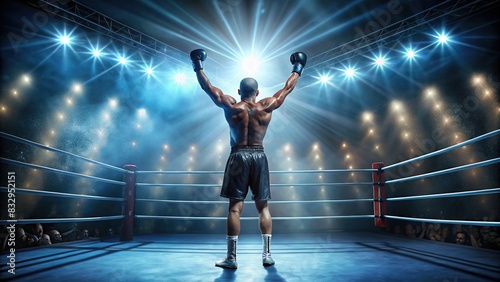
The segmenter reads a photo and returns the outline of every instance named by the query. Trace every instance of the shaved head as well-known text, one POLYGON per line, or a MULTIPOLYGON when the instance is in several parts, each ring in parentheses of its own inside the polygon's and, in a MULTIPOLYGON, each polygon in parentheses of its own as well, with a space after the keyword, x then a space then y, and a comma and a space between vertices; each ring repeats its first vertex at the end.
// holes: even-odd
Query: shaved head
POLYGON ((244 78, 240 83, 240 96, 241 94, 242 98, 247 97, 253 96, 253 95, 257 94, 258 88, 258 84, 256 80, 252 78, 244 78))

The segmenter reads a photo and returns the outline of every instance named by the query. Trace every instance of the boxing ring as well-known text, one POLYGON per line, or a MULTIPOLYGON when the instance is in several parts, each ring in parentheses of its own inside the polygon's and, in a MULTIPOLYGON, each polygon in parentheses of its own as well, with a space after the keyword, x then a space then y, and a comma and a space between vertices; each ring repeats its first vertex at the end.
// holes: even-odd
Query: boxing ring
MULTIPOLYGON (((140 171, 135 165, 113 166, 5 133, 0 132, 2 139, 73 158, 122 175, 122 179, 111 179, 33 164, 0 156, 6 172, 19 167, 94 181, 123 189, 123 197, 113 197, 67 193, 18 187, 0 187, 6 199, 20 199, 22 194, 36 196, 81 199, 122 203, 122 209, 114 215, 94 217, 41 218, 17 219, 14 208, 8 211, 9 218, 1 218, 0 223, 8 233, 4 237, 0 280, 5 281, 58 280, 71 279, 77 281, 366 281, 500 281, 500 251, 408 238, 378 231, 386 227, 389 220, 499 227, 500 221, 449 220, 433 218, 405 217, 387 214, 387 206, 397 202, 496 194, 500 193, 500 188, 478 188, 467 191, 400 197, 391 197, 386 188, 393 184, 424 179, 497 164, 500 158, 494 156, 486 160, 426 173, 386 180, 386 172, 408 164, 428 159, 500 134, 499 129, 442 149, 390 165, 381 162, 373 163, 369 169, 350 169, 271 171, 271 175, 288 174, 335 174, 358 173, 364 176, 365 182, 331 183, 271 183, 272 187, 295 187, 302 189, 315 186, 334 187, 362 186, 372 191, 373 197, 364 199, 321 199, 304 201, 284 200, 270 201, 271 208, 276 205, 299 205, 364 203, 373 207, 373 214, 285 216, 273 217, 273 221, 314 221, 320 224, 325 220, 355 220, 369 219, 374 222, 366 228, 373 231, 354 232, 334 230, 314 233, 280 234, 276 229, 271 249, 277 265, 265 268, 260 264, 261 241, 258 235, 241 233, 238 245, 239 270, 227 270, 214 267, 214 261, 225 254, 225 234, 134 234, 134 228, 140 220, 174 220, 224 222, 228 201, 209 200, 198 197, 194 200, 143 198, 136 197, 138 191, 146 191, 152 187, 169 188, 217 189, 221 183, 156 183, 140 182, 141 177, 149 175, 213 175, 222 178, 222 171, 140 171), (13 234, 8 227, 36 223, 46 224, 53 223, 108 222, 120 221, 120 236, 88 239, 26 249, 5 248, 13 234), (221 205, 224 213, 218 216, 136 214, 136 206, 142 203, 153 203, 157 205, 221 205), (14 268, 15 274, 8 272, 14 268)), ((241 221, 257 221, 258 217, 242 216, 241 221)))

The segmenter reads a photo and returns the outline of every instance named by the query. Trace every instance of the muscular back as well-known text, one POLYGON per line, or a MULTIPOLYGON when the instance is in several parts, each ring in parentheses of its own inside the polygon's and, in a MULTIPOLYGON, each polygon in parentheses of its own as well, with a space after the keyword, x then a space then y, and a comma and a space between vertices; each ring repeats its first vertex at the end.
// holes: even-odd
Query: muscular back
POLYGON ((298 72, 292 72, 286 81, 284 87, 276 92, 273 96, 261 100, 257 102, 255 101, 258 91, 254 96, 245 98, 238 102, 231 95, 226 95, 218 88, 212 85, 204 73, 202 69, 196 71, 198 81, 203 89, 217 106, 224 109, 225 116, 230 128, 231 142, 231 146, 242 145, 240 146, 251 145, 262 145, 269 124, 272 116, 272 111, 277 109, 281 106, 285 99, 292 91, 297 83, 299 76, 298 72))
POLYGON ((246 101, 241 101, 229 107, 224 109, 226 121, 228 122, 230 129, 231 147, 237 145, 241 146, 250 145, 263 145, 263 140, 272 116, 272 111, 269 110, 265 103, 266 99, 258 102, 246 101))

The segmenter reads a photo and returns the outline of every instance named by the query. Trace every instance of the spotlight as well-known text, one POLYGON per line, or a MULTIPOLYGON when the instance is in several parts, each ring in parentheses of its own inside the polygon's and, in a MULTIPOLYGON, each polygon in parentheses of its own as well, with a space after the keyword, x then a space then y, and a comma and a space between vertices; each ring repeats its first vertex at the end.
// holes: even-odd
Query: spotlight
POLYGON ((22 80, 23 82, 27 84, 30 83, 30 79, 31 80, 29 76, 27 75, 23 75, 22 80))
POLYGON ((146 111, 147 110, 142 108, 138 110, 138 115, 141 117, 145 117, 147 113, 146 111))
POLYGON ((437 43, 442 44, 444 44, 448 42, 449 38, 447 34, 443 33, 436 35, 437 41, 437 43))
POLYGON ((354 69, 350 67, 349 67, 345 69, 344 72, 347 77, 350 78, 354 76, 355 76, 356 72, 355 69, 354 69))
POLYGON ((101 51, 97 49, 93 49, 92 52, 93 56, 97 58, 99 58, 101 54, 101 51))
POLYGON ((153 69, 149 67, 148 66, 145 70, 145 72, 149 75, 151 75, 153 73, 153 69))
POLYGON ((63 35, 59 37, 59 40, 61 44, 65 45, 69 45, 71 41, 71 38, 67 35, 63 35))
POLYGON ((321 75, 319 79, 322 84, 325 84, 329 82, 330 78, 329 76, 325 75, 321 75))
POLYGON ((379 56, 380 57, 376 57, 374 61, 375 65, 379 66, 377 67, 382 67, 386 62, 385 57, 379 56))
POLYGON ((82 88, 80 84, 74 84, 73 87, 73 91, 78 93, 82 91, 82 88))
POLYGON ((366 122, 372 122, 373 120, 373 114, 370 112, 367 112, 363 113, 363 120, 366 122))
POLYGON ((109 102, 109 103, 112 108, 116 108, 118 103, 116 99, 111 99, 109 102))
POLYGON ((476 85, 480 85, 483 81, 483 77, 479 75, 477 75, 473 77, 473 84, 476 85))
POLYGON ((415 52, 414 50, 410 48, 411 49, 407 49, 406 51, 406 55, 409 59, 413 59, 415 56, 415 52))
POLYGON ((125 57, 121 56, 119 56, 118 59, 119 63, 123 64, 121 65, 125 65, 129 62, 128 61, 125 57))
POLYGON ((174 77, 174 81, 178 84, 183 84, 186 82, 186 78, 187 79, 185 74, 183 73, 176 73, 174 77))
POLYGON ((432 88, 430 88, 426 90, 426 92, 428 97, 432 97, 436 95, 434 94, 436 94, 434 89, 432 88))
POLYGON ((393 109, 396 111, 400 111, 402 108, 402 106, 401 102, 397 101, 393 101, 392 104, 393 109))
POLYGON ((256 74, 261 64, 260 59, 252 55, 251 55, 244 58, 243 59, 241 63, 242 65, 242 73, 246 76, 252 76, 256 74))

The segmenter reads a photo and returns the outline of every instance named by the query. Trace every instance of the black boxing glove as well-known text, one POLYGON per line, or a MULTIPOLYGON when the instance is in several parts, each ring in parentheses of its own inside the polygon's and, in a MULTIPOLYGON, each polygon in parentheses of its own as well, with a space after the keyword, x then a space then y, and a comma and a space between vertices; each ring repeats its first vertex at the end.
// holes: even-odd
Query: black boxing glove
POLYGON ((202 62, 207 58, 207 54, 205 50, 203 49, 197 49, 192 51, 191 50, 190 56, 192 63, 194 71, 200 70, 203 69, 203 64, 202 62))
POLYGON ((293 67, 292 72, 296 72, 300 75, 301 75, 306 64, 307 58, 306 54, 302 52, 294 52, 290 57, 290 62, 292 63, 293 67))

